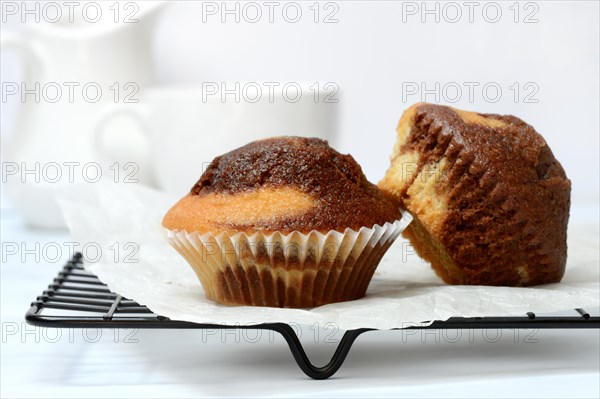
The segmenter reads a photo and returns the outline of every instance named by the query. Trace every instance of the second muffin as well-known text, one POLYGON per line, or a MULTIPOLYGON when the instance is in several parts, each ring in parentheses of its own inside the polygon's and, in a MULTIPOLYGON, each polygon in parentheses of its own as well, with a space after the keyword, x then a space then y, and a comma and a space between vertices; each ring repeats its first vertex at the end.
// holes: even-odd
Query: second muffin
POLYGON ((366 179, 360 167, 351 156, 341 154, 329 147, 326 141, 313 138, 279 137, 254 142, 219 157, 212 162, 188 195, 171 208, 163 220, 171 244, 183 255, 199 277, 208 298, 224 304, 284 307, 310 307, 362 297, 383 254, 410 220, 410 216, 403 218, 394 202, 366 179))

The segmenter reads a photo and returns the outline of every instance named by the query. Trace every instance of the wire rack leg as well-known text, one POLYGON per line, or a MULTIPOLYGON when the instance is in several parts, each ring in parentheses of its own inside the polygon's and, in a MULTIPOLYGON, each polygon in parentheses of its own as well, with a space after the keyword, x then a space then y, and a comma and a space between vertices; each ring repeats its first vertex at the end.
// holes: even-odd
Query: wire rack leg
POLYGON ((337 372, 343 363, 356 338, 370 329, 360 329, 347 331, 342 338, 331 359, 327 364, 321 367, 316 366, 311 363, 305 351, 294 330, 290 325, 278 323, 270 326, 271 329, 281 334, 286 341, 296 362, 303 372, 311 378, 320 380, 329 378, 337 372))

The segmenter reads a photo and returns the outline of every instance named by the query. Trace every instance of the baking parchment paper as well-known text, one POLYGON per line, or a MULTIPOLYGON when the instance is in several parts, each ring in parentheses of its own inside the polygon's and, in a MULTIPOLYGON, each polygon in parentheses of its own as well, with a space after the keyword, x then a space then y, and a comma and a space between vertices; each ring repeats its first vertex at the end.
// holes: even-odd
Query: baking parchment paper
POLYGON ((183 258, 166 242, 161 224, 162 217, 178 198, 137 184, 99 182, 95 184, 82 184, 58 192, 59 202, 74 241, 83 247, 94 249, 84 264, 87 269, 97 275, 111 290, 148 307, 154 312, 174 320, 227 325, 248 325, 277 322, 318 325, 333 323, 341 330, 364 328, 388 329, 409 327, 452 317, 514 316, 523 315, 527 312, 544 313, 584 307, 600 307, 600 263, 598 249, 583 231, 569 231, 569 252, 567 268, 563 281, 556 284, 525 288, 474 286, 448 286, 435 275, 430 266, 416 255, 408 242, 400 238, 393 244, 380 263, 365 297, 360 300, 331 304, 311 309, 287 309, 244 306, 238 307, 223 306, 206 299, 201 284, 183 258))

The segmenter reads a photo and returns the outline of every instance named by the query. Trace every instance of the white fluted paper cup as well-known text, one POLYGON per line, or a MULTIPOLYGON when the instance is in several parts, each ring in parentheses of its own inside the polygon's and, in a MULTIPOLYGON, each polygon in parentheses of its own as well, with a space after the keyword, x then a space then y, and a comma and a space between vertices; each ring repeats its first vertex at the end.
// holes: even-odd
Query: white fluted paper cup
POLYGON ((413 219, 408 212, 402 212, 402 218, 394 222, 369 228, 363 227, 357 231, 347 228, 343 233, 334 230, 324 233, 313 230, 306 235, 297 231, 286 234, 277 232, 266 234, 259 231, 252 234, 241 232, 201 233, 165 229, 167 240, 188 262, 198 277, 208 298, 222 304, 280 307, 309 308, 331 303, 358 299, 364 296, 375 269, 388 248, 413 219))

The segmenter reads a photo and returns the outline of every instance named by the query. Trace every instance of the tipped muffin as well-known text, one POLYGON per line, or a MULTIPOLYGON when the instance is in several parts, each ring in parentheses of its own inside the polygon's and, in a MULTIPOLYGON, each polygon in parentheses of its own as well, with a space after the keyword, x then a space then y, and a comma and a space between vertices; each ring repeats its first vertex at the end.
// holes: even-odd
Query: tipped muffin
POLYGON ((391 166, 379 184, 380 188, 397 199, 398 203, 411 212, 415 220, 403 233, 409 238, 418 254, 431 263, 434 270, 446 283, 515 286, 529 286, 561 281, 565 269, 567 250, 566 238, 570 204, 570 182, 545 141, 532 127, 516 117, 468 112, 432 104, 420 103, 412 106, 403 114, 397 129, 397 140, 391 158, 391 166))
POLYGON ((362 297, 382 256, 409 220, 403 219, 395 202, 367 180, 359 166, 351 156, 338 153, 324 141, 316 138, 278 137, 254 142, 215 158, 188 194, 170 209, 163 220, 171 244, 183 255, 199 277, 208 298, 223 304, 305 308, 362 297))

